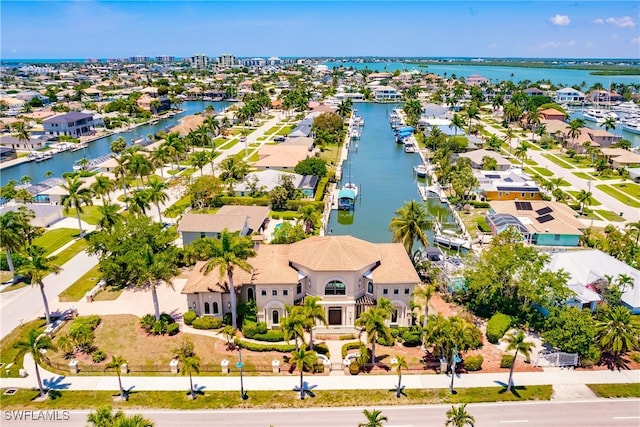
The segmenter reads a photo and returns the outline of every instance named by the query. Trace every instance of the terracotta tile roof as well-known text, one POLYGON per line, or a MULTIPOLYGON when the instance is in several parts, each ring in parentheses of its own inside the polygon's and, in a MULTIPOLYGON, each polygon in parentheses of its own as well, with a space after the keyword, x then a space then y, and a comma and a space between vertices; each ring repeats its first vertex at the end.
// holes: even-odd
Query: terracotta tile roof
POLYGON ((421 282, 419 277, 409 257, 407 256, 405 248, 401 244, 387 243, 376 244, 380 257, 381 264, 372 272, 372 276, 375 283, 379 284, 384 283, 412 283, 416 284, 421 282))
POLYGON ((232 215, 204 214, 185 214, 180 222, 177 231, 180 232, 220 232, 225 229, 229 230, 231 232, 242 231, 245 222, 245 218, 240 216, 232 215))
POLYGON ((317 236, 293 243, 290 260, 295 263, 315 271, 356 271, 380 261, 380 255, 375 244, 349 236, 317 236))

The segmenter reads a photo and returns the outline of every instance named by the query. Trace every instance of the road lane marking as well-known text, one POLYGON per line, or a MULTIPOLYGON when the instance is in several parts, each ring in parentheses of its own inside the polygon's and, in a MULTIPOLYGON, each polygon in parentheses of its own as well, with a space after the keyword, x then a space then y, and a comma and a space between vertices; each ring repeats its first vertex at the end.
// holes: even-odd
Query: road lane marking
POLYGON ((612 418, 618 420, 635 419, 639 419, 640 417, 640 416, 617 416, 615 417, 612 418))
POLYGON ((527 423, 530 421, 528 420, 502 420, 504 421, 500 421, 500 423, 527 423))

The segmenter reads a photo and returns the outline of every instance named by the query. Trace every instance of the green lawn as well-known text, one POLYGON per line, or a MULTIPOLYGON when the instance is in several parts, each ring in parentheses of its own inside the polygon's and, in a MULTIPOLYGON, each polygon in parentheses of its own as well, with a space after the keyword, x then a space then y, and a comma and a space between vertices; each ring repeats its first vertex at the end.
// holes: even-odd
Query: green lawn
POLYGON ((101 278, 101 275, 99 271, 99 265, 96 265, 66 289, 58 295, 60 302, 73 302, 80 301, 85 296, 86 292, 93 288, 101 278))
POLYGON ((619 191, 613 187, 605 184, 595 186, 599 189, 609 195, 615 198, 621 202, 635 208, 640 208, 640 202, 636 201, 632 199, 626 194, 619 191))
POLYGON ((78 229, 62 228, 50 230, 34 240, 34 245, 36 245, 44 248, 47 256, 77 237, 79 233, 78 229))
POLYGON ((557 157, 559 157, 566 162, 580 168, 585 168, 592 167, 592 163, 590 159, 585 157, 579 156, 575 156, 572 158, 566 155, 560 155, 557 157))
MULTIPOLYGON (((97 225, 100 219, 101 219, 101 215, 98 209, 98 206, 93 205, 89 206, 82 206, 83 213, 80 214, 81 220, 91 225, 97 225)), ((72 208, 68 210, 69 211, 64 214, 66 217, 70 217, 76 219, 76 210, 72 208)))
POLYGON ((586 180, 590 180, 594 178, 598 179, 598 177, 597 176, 593 176, 585 172, 572 172, 572 174, 579 178, 586 180))
POLYGON ((277 135, 281 136, 285 136, 289 135, 294 128, 294 127, 289 125, 284 127, 277 132, 277 135))
MULTIPOLYGON (((504 388, 497 387, 457 389, 457 394, 451 394, 448 389, 404 389, 405 396, 398 399, 393 391, 385 390, 314 390, 314 396, 301 401, 295 391, 249 391, 249 400, 243 401, 237 391, 215 391, 207 390, 195 400, 187 399, 183 391, 131 391, 129 401, 113 402, 113 396, 117 389, 117 380, 114 374, 113 379, 114 391, 54 391, 54 397, 41 402, 33 402, 38 391, 22 389, 12 396, 3 396, 2 409, 90 409, 106 405, 121 409, 145 408, 188 409, 223 409, 232 408, 245 409, 361 406, 364 401, 369 407, 402 404, 408 405, 446 403, 452 404, 478 402, 542 400, 551 400, 552 385, 515 387, 514 392, 506 393, 504 388)), ((185 390, 188 386, 188 379, 185 377, 185 390)))
POLYGON ((540 167, 532 167, 532 169, 542 176, 549 177, 553 176, 554 174, 546 168, 540 167))
POLYGON ((596 210, 597 213, 604 218, 609 221, 618 222, 623 222, 624 218, 613 212, 606 210, 596 210))
POLYGON ((163 216, 170 218, 176 218, 186 210, 191 204, 191 200, 190 196, 185 196, 177 201, 163 212, 163 216))
POLYGON ((67 262, 79 253, 86 249, 88 244, 86 239, 80 239, 59 253, 55 258, 54 263, 61 266, 67 262))
POLYGON ((543 154, 543 156, 557 165, 563 168, 567 169, 571 169, 575 168, 574 166, 568 163, 556 156, 551 154, 543 154))
POLYGON ((600 397, 605 398, 636 398, 640 397, 640 383, 633 383, 629 384, 587 384, 588 387, 600 397))
MULTIPOLYGON (((0 371, 0 377, 6 378, 9 377, 18 377, 19 370, 23 367, 22 359, 16 359, 18 352, 13 346, 14 342, 23 341, 27 339, 29 330, 33 328, 38 328, 38 330, 43 331, 45 326, 45 322, 44 319, 38 319, 26 323, 23 325, 16 328, 6 336, 0 340, 0 362, 5 364, 0 371), (10 363, 14 363, 8 370, 6 367, 10 363)), ((3 397, 2 402, 4 407, 4 399, 3 397)))
POLYGON ((526 159, 525 162, 526 165, 533 166, 538 165, 538 163, 531 159, 526 159))
MULTIPOLYGON (((567 193, 571 194, 576 200, 579 196, 580 192, 579 191, 567 190, 567 193)), ((592 202, 590 206, 600 206, 601 204, 600 202, 595 199, 592 199, 592 202)))
POLYGON ((628 183, 624 183, 612 184, 612 186, 625 193, 637 199, 640 199, 640 185, 630 182, 626 182, 628 183))
POLYGON ((275 126, 264 132, 265 135, 271 135, 273 134, 280 129, 281 126, 275 126))

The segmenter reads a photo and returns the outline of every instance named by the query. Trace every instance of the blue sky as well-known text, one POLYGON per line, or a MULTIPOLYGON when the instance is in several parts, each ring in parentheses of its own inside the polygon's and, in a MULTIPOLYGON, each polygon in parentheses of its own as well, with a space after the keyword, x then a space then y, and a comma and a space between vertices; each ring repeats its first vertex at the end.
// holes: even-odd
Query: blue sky
POLYGON ((154 56, 164 54, 182 57, 201 52, 211 56, 228 53, 238 56, 458 56, 481 57, 630 58, 640 58, 640 1, 557 1, 545 2, 511 1, 375 1, 284 1, 191 1, 20 1, 2 0, 0 4, 0 56, 4 59, 31 58, 114 58, 138 55, 154 56))

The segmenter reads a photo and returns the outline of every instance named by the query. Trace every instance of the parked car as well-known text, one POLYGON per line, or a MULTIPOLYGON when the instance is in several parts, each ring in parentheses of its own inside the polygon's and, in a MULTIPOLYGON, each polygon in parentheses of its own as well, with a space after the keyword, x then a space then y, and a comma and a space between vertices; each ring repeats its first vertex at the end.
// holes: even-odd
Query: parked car
POLYGON ((284 142, 286 139, 286 137, 282 136, 277 136, 272 139, 276 142, 284 142))

